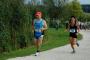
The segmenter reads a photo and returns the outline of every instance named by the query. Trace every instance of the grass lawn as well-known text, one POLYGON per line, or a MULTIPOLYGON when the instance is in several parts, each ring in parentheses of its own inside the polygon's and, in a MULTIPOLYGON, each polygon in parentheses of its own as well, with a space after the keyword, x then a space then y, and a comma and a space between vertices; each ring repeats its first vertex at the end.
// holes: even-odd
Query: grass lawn
MULTIPOLYGON (((67 44, 69 44, 69 33, 64 31, 66 30, 62 28, 58 30, 57 30, 53 28, 49 28, 51 29, 48 29, 48 33, 47 34, 46 39, 44 39, 44 40, 41 50, 42 48, 42 52, 43 51, 54 48, 66 45, 67 44)), ((30 55, 35 53, 35 49, 33 45, 32 47, 28 47, 23 49, 21 49, 7 53, 0 54, 0 60, 5 60, 9 58, 13 58, 21 56, 25 56, 30 55)), ((79 34, 78 39, 79 40, 83 37, 79 34)))

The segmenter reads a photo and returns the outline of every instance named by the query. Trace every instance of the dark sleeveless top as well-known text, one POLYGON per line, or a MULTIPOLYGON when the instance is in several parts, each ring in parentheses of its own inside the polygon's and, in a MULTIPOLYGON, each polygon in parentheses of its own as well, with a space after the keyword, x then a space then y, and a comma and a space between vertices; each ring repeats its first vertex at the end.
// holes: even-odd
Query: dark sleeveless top
POLYGON ((70 26, 69 32, 72 33, 77 33, 77 26, 73 25, 75 26, 70 26))

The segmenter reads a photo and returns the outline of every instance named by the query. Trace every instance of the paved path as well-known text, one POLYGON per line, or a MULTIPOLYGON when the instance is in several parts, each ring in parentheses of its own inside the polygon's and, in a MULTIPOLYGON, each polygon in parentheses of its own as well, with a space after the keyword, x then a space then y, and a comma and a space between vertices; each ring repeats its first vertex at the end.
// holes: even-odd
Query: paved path
POLYGON ((82 35, 83 33, 83 38, 80 42, 79 40, 80 46, 81 47, 77 48, 76 49, 77 52, 75 54, 71 54, 72 48, 71 50, 70 45, 68 45, 60 47, 53 49, 42 52, 41 52, 39 56, 34 56, 34 55, 22 57, 20 57, 9 59, 7 60, 90 60, 90 31, 81 31, 82 35))

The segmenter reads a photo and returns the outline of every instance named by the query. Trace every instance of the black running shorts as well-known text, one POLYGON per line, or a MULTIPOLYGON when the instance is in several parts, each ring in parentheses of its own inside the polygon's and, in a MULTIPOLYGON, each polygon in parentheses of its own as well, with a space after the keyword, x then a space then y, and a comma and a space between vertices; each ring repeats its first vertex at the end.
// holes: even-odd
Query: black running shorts
POLYGON ((75 33, 70 33, 70 37, 75 38, 77 38, 77 34, 75 33))

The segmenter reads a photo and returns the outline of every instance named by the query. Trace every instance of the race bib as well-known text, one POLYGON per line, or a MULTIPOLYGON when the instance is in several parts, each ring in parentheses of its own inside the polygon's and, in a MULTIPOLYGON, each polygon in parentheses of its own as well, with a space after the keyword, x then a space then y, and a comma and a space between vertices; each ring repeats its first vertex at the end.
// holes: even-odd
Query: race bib
POLYGON ((75 29, 70 29, 71 34, 72 33, 75 33, 75 29))
POLYGON ((41 32, 41 29, 35 29, 35 32, 41 32))

